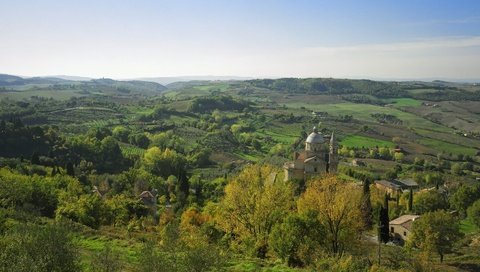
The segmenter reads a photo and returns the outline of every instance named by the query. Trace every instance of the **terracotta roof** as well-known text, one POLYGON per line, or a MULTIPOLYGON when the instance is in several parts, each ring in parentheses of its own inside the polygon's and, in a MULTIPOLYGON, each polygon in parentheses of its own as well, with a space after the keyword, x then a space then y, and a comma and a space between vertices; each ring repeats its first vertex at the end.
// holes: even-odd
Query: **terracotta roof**
POLYGON ((304 151, 302 152, 300 152, 297 158, 297 160, 305 160, 306 158, 306 152, 304 151))
POLYGON ((312 156, 314 157, 311 157, 305 160, 304 162, 307 163, 315 159, 319 159, 318 158, 317 156, 312 156))

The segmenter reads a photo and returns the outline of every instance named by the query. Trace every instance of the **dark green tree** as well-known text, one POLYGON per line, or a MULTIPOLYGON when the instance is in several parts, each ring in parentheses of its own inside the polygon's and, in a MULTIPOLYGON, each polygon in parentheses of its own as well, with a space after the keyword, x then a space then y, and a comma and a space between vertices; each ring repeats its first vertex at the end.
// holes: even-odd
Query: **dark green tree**
POLYGON ((415 198, 413 202, 414 208, 415 213, 420 214, 427 212, 439 210, 443 209, 445 210, 449 208, 449 204, 446 198, 443 194, 436 190, 425 191, 417 192, 415 198))
POLYGON ((414 211, 413 210, 413 189, 410 189, 409 192, 408 205, 407 210, 410 212, 414 211))
POLYGON ((458 221, 449 213, 440 209, 439 211, 430 212, 426 213, 421 217, 413 222, 412 231, 410 238, 407 242, 407 247, 416 247, 426 254, 437 253, 440 258, 440 262, 443 262, 444 255, 451 252, 455 243, 462 237, 462 233, 459 230, 458 221))
POLYGON ((383 206, 379 210, 379 218, 378 222, 379 222, 378 230, 379 240, 384 243, 387 243, 389 240, 389 205, 388 207, 389 195, 385 194, 384 202, 383 206))
POLYGON ((292 266, 299 266, 310 265, 315 259, 315 254, 322 245, 323 241, 322 240, 325 234, 321 224, 318 221, 318 217, 313 211, 308 214, 300 216, 295 214, 289 215, 283 222, 274 226, 269 237, 269 243, 275 254, 277 256, 289 265, 292 266))
POLYGON ((470 221, 474 223, 476 226, 480 228, 480 199, 476 201, 467 209, 467 214, 470 221))
POLYGON ((476 200, 480 199, 480 185, 477 184, 472 186, 468 185, 461 185, 449 198, 450 205, 455 209, 458 210, 461 215, 464 216, 466 215, 467 208, 471 206, 476 200))
POLYGON ((361 209, 363 217, 364 223, 364 225, 366 229, 370 229, 372 226, 372 208, 370 196, 370 181, 369 179, 365 179, 363 183, 363 189, 361 209))
POLYGON ((32 154, 31 159, 31 163, 34 164, 40 164, 40 162, 39 155, 37 151, 34 151, 32 154))
POLYGON ((66 171, 67 175, 74 177, 75 175, 74 167, 72 162, 68 162, 66 165, 66 171))

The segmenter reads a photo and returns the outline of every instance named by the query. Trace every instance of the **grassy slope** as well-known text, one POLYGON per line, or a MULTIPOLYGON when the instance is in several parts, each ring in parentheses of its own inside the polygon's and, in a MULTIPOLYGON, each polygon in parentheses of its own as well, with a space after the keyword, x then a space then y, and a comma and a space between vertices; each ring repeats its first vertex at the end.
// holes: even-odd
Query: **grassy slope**
POLYGON ((364 147, 369 148, 378 146, 379 147, 394 147, 394 145, 392 142, 363 136, 357 135, 349 135, 341 140, 341 144, 345 146, 352 147, 364 147))

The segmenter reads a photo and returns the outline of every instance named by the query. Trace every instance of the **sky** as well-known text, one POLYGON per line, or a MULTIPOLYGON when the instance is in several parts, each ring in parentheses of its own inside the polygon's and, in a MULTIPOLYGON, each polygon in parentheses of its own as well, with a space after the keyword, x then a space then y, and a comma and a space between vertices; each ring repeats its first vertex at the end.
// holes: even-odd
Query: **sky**
POLYGON ((0 73, 28 76, 69 75, 92 77, 106 77, 119 79, 145 77, 211 75, 267 78, 272 77, 322 77, 388 79, 425 79, 480 80, 480 1, 454 0, 372 0, 368 1, 244 0, 211 1, 155 0, 41 0, 0 0, 0 73))

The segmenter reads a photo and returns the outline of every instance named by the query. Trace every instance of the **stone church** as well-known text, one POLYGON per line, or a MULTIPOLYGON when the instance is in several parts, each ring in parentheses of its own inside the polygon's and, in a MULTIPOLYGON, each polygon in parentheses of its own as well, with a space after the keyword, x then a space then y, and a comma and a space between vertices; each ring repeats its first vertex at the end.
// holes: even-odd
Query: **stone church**
POLYGON ((311 176, 326 173, 336 173, 338 164, 338 147, 333 131, 330 137, 323 135, 314 127, 313 131, 307 138, 305 142, 305 150, 300 152, 294 152, 293 157, 293 162, 288 162, 284 165, 285 175, 285 180, 304 180, 311 176))

